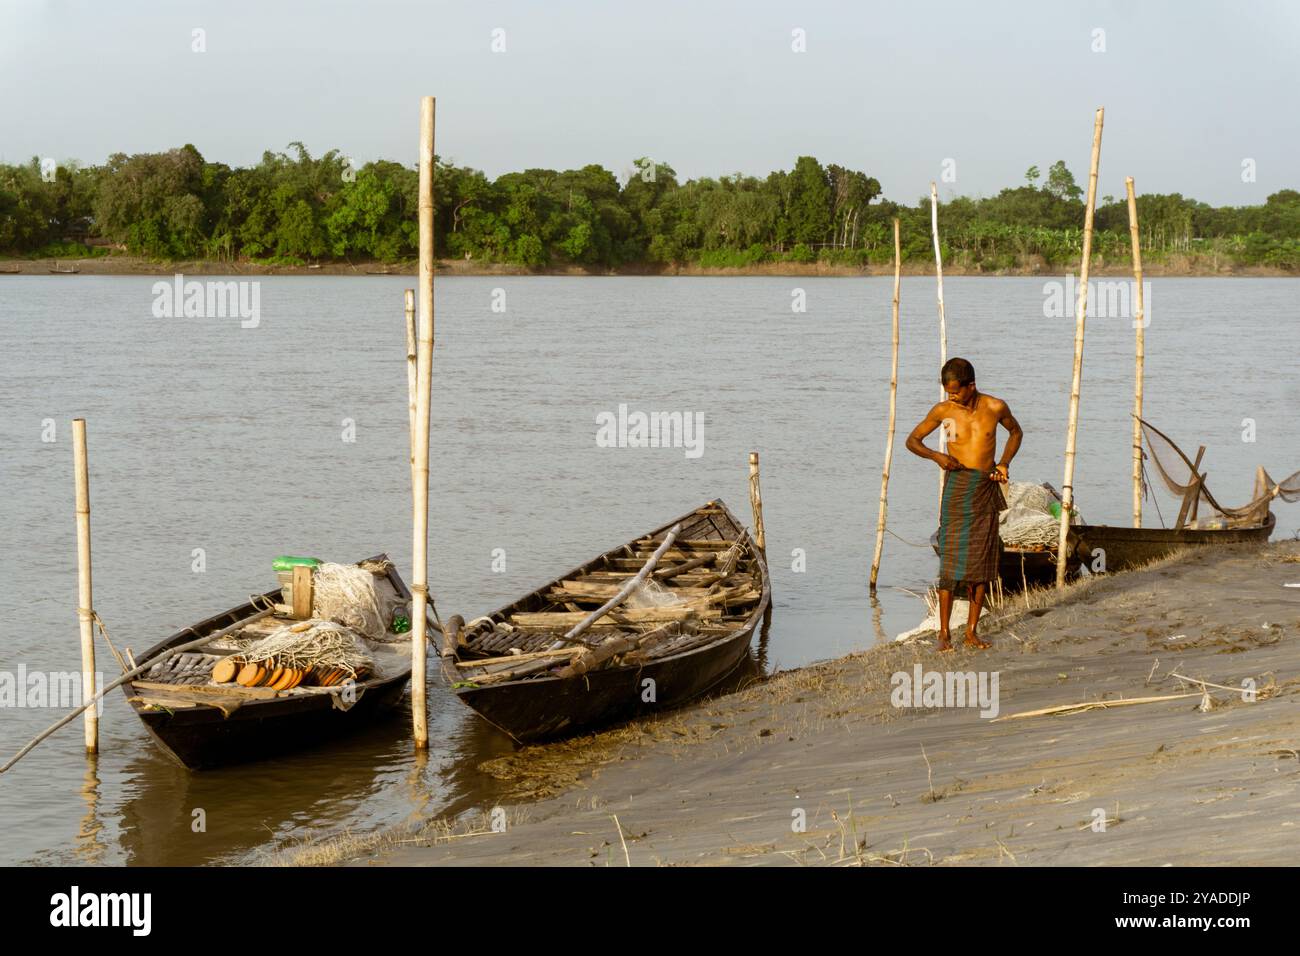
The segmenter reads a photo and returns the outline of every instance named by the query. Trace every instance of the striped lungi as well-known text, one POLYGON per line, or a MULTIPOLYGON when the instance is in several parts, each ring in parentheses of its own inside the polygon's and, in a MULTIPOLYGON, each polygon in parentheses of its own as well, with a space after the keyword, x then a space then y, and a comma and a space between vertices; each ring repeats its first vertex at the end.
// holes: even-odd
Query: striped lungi
POLYGON ((1007 508, 1001 484, 992 480, 985 471, 973 469, 961 469, 947 472, 941 503, 938 542, 940 561, 938 584, 939 589, 954 591, 961 584, 972 585, 993 580, 998 576, 1001 545, 999 534, 999 512, 1007 508))

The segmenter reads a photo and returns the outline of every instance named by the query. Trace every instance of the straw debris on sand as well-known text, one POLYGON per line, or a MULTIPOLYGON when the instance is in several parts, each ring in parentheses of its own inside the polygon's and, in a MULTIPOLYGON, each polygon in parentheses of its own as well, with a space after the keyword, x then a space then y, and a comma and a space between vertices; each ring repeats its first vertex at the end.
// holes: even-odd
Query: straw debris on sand
POLYGON ((1029 865, 1293 863, 1300 808, 1300 600, 1283 585, 1294 578, 1300 543, 1286 540, 1263 548, 1187 552, 1125 575, 1088 579, 1068 589, 1009 599, 983 634, 994 648, 941 655, 927 641, 880 646, 841 659, 776 675, 733 694, 588 737, 520 750, 479 766, 503 787, 500 802, 519 818, 503 831, 449 839, 344 847, 312 857, 318 863, 617 865, 724 864, 924 865, 970 863, 1029 865), (927 671, 999 673, 999 716, 1068 706, 1068 713, 993 722, 972 707, 902 708, 891 705, 891 677, 920 665, 927 671), (1149 697, 1166 699, 1129 706, 1087 706, 1149 697))

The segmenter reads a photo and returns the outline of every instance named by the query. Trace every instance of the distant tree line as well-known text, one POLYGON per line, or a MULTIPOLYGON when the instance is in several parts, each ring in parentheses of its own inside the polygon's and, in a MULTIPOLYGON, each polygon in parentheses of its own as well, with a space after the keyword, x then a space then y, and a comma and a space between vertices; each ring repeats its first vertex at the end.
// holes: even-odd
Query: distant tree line
MULTIPOLYGON (((571 265, 595 270, 692 264, 723 267, 787 261, 864 265, 892 262, 891 218, 901 218, 905 261, 924 262, 932 258, 928 196, 908 206, 883 199, 879 181, 861 172, 803 155, 789 171, 679 181, 671 166, 641 157, 621 179, 598 164, 567 171, 531 169, 490 179, 478 170, 437 160, 435 174, 438 256, 540 268, 571 265)), ((283 152, 265 152, 259 164, 244 169, 206 161, 192 145, 161 153, 113 154, 103 166, 0 165, 0 251, 7 255, 48 256, 102 253, 105 242, 137 255, 163 260, 206 259, 292 264, 337 260, 401 262, 417 255, 417 170, 395 162, 376 161, 354 170, 337 150, 315 158, 296 141, 283 152)), ((1058 160, 1043 178, 1036 165, 1027 171, 1025 184, 982 199, 959 197, 941 203, 941 230, 946 263, 982 270, 1076 266, 1082 247, 1083 195, 1071 172, 1058 160)), ((1269 196, 1263 205, 1217 208, 1176 194, 1139 196, 1144 259, 1151 262, 1213 262, 1213 266, 1267 266, 1300 272, 1300 191, 1286 189, 1269 196)), ((1130 251, 1124 198, 1099 198, 1094 253, 1101 262, 1126 260, 1130 251)))

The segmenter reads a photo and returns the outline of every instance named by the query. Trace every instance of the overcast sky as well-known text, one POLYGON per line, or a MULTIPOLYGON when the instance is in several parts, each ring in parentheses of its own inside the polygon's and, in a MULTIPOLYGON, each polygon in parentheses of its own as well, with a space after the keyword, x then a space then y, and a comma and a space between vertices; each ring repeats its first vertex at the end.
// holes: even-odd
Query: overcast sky
POLYGON ((210 160, 241 166, 299 139, 315 154, 336 147, 359 163, 378 158, 415 161, 420 94, 438 96, 437 150, 443 157, 497 174, 530 167, 571 168, 595 162, 621 174, 642 154, 671 164, 682 178, 740 172, 762 176, 806 153, 877 176, 890 199, 913 202, 953 159, 957 180, 940 184, 945 194, 987 195, 1022 182, 1025 168, 1064 158, 1082 184, 1086 177, 1094 108, 1107 108, 1099 193, 1123 196, 1123 176, 1134 175, 1140 192, 1179 192, 1216 204, 1254 204, 1281 187, 1300 187, 1300 2, 1162 2, 777 2, 525 0, 521 2, 340 2, 336 0, 45 0, 6 0, 0 8, 0 162, 23 162, 37 155, 99 164, 112 152, 156 151, 191 142, 210 160), (1257 182, 1243 182, 1242 162, 1254 160, 1257 182), (206 52, 193 52, 195 29, 203 29, 206 52), (794 52, 801 29, 807 52, 794 52))

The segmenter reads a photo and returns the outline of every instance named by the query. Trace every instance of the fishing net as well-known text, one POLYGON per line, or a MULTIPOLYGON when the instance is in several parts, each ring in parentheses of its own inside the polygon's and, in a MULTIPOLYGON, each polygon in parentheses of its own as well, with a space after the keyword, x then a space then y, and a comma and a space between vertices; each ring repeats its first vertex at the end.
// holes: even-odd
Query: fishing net
POLYGON ((359 672, 373 670, 374 660, 361 638, 353 630, 332 621, 314 620, 283 626, 264 638, 252 641, 239 655, 241 660, 254 664, 274 660, 278 666, 306 670, 343 669, 355 678, 359 672))
POLYGON ((345 565, 325 562, 316 567, 313 574, 313 617, 338 623, 372 640, 381 641, 392 640, 389 630, 394 611, 406 605, 390 588, 384 588, 382 594, 376 586, 376 576, 386 574, 390 565, 386 562, 364 562, 360 565, 345 565))
MULTIPOLYGON (((1008 508, 999 514, 999 534, 1005 546, 1017 548, 1042 548, 1055 547, 1059 541, 1060 517, 1052 514, 1052 504, 1059 506, 1061 497, 1049 483, 1035 484, 1026 482, 1008 481, 1004 488, 1008 508)), ((1072 516, 1072 523, 1079 523, 1080 519, 1076 511, 1072 516)))
POLYGON ((1183 502, 1179 517, 1189 528, 1213 529, 1259 526, 1265 521, 1272 499, 1279 498, 1290 503, 1300 499, 1300 470, 1280 482, 1275 482, 1261 466, 1257 468, 1252 498, 1245 506, 1227 507, 1220 504, 1206 487, 1207 472, 1200 470, 1199 462, 1203 448, 1199 451, 1195 463, 1166 435, 1144 420, 1139 419, 1148 452, 1143 453, 1144 462, 1148 460, 1154 465, 1154 470, 1168 491, 1183 502))
POLYGON ((647 579, 629 595, 625 602, 626 606, 633 608, 643 608, 672 606, 684 604, 684 600, 673 591, 652 579, 647 579))

